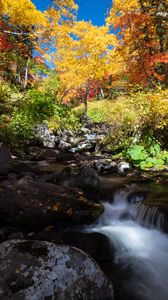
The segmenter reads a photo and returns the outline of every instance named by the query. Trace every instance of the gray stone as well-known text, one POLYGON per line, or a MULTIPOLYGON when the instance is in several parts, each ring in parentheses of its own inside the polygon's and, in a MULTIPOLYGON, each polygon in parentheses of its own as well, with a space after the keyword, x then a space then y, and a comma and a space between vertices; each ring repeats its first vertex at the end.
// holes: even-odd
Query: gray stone
POLYGON ((41 124, 43 125, 38 125, 35 129, 35 133, 37 138, 41 141, 44 147, 50 148, 54 148, 55 146, 55 138, 54 134, 50 132, 47 125, 45 124, 41 124))
POLYGON ((62 245, 58 246, 47 242, 34 241, 14 240, 5 242, 0 245, 0 299, 7 300, 44 300, 48 299, 55 300, 103 300, 114 300, 112 283, 106 278, 106 277, 94 260, 86 253, 74 247, 62 245))
POLYGON ((77 145, 79 146, 70 149, 69 151, 73 153, 82 152, 87 152, 85 151, 89 150, 93 148, 93 144, 89 142, 83 142, 79 144, 77 145))
POLYGON ((67 142, 63 141, 65 140, 60 140, 59 145, 58 144, 59 149, 64 151, 67 150, 71 148, 71 144, 67 142))
POLYGON ((98 173, 102 174, 103 173, 110 173, 115 172, 117 164, 115 163, 117 162, 115 162, 110 159, 100 159, 96 161, 95 160, 94 165, 95 169, 99 172, 98 173))
POLYGON ((130 164, 126 162, 122 161, 118 163, 117 168, 117 173, 119 174, 123 174, 130 169, 130 164))

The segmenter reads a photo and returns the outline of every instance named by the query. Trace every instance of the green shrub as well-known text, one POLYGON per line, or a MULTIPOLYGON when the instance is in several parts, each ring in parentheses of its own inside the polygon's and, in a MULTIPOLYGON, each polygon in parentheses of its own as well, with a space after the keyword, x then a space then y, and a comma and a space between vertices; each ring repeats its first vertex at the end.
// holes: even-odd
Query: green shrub
POLYGON ((72 112, 70 108, 63 104, 56 102, 55 98, 52 94, 44 93, 38 90, 30 90, 27 94, 25 98, 20 104, 20 106, 15 108, 13 112, 12 125, 15 135, 18 136, 18 139, 31 140, 34 136, 34 127, 38 124, 40 124, 44 122, 48 124, 49 128, 56 131, 59 127, 66 128, 72 128, 77 126, 78 120, 74 112, 72 112))
POLYGON ((164 150, 161 150, 160 146, 157 142, 153 140, 152 143, 148 144, 137 144, 133 145, 129 148, 123 152, 123 156, 130 161, 136 166, 141 168, 142 169, 147 169, 154 168, 159 170, 164 168, 164 166, 168 165, 168 151, 164 150))
POLYGON ((88 115, 94 122, 101 122, 103 121, 105 117, 104 112, 95 107, 95 108, 89 110, 88 115))

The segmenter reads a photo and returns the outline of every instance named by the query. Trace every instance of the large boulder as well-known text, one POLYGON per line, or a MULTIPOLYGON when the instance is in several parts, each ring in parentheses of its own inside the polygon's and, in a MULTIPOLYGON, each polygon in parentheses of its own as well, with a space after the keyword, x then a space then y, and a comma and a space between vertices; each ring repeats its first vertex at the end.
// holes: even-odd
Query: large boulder
POLYGON ((100 186, 100 181, 99 177, 97 173, 93 168, 85 166, 77 172, 73 173, 73 168, 67 167, 64 168, 60 175, 55 178, 53 175, 53 182, 63 186, 74 187, 76 187, 82 189, 87 197, 90 199, 97 199, 95 198, 99 192, 100 186))
POLYGON ((74 300, 113 300, 113 289, 112 285, 92 258, 88 255, 79 249, 63 245, 57 246, 50 243, 37 241, 28 241, 14 240, 5 242, 0 245, 0 299, 6 300, 10 299, 15 300, 65 300, 69 299, 74 300))
POLYGON ((32 230, 30 229, 41 228, 48 225, 57 224, 57 222, 63 222, 69 224, 87 224, 92 222, 100 216, 103 211, 103 207, 101 204, 97 204, 92 201, 88 201, 80 189, 60 187, 52 184, 21 179, 16 184, 12 183, 7 184, 6 182, 0 185, 0 225, 11 226, 15 226, 18 228, 32 230))

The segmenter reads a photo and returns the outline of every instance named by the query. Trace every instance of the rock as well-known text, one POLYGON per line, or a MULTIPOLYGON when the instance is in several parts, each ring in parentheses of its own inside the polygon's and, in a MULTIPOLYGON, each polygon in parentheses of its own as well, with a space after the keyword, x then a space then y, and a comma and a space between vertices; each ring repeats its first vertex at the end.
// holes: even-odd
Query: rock
POLYGON ((100 189, 99 188, 100 180, 98 175, 96 171, 92 168, 88 167, 84 167, 79 173, 77 177, 78 183, 78 187, 82 188, 83 189, 87 188, 86 189, 90 188, 96 190, 100 189))
POLYGON ((58 148, 63 151, 67 150, 71 148, 71 144, 67 142, 63 141, 65 140, 60 140, 59 143, 58 148))
POLYGON ((59 153, 61 154, 57 155, 56 160, 56 162, 65 164, 71 161, 76 159, 76 155, 72 153, 59 153))
POLYGON ((7 300, 45 300, 49 299, 58 300, 68 299, 75 300, 81 299, 86 300, 113 300, 113 288, 111 282, 106 277, 99 267, 91 257, 79 249, 63 245, 57 246, 50 243, 37 241, 26 241, 15 240, 5 242, 0 245, 0 261, 1 265, 0 274, 0 299, 7 300))
POLYGON ((86 252, 87 253, 96 260, 98 264, 105 261, 113 261, 115 258, 115 252, 116 252, 112 244, 107 236, 101 233, 97 232, 86 232, 68 231, 67 228, 63 231, 61 230, 56 232, 50 225, 42 230, 37 232, 29 233, 26 238, 27 239, 39 240, 44 241, 51 242, 55 244, 63 244, 63 245, 67 244, 67 245, 76 247, 86 252))
POLYGON ((9 173, 7 177, 8 180, 13 181, 15 182, 17 179, 17 174, 15 173, 9 173))
POLYGON ((43 160, 47 159, 51 159, 52 157, 54 160, 59 153, 59 151, 54 149, 48 148, 44 149, 43 150, 38 157, 38 159, 45 159, 43 160))
POLYGON ((90 133, 90 130, 88 128, 84 127, 83 126, 80 130, 81 133, 90 133))
POLYGON ((115 256, 115 250, 110 241, 109 238, 101 233, 97 232, 88 233, 82 232, 65 232, 61 237, 64 243, 81 249, 90 255, 99 263, 106 261, 114 260, 115 256))
POLYGON ((98 172, 99 173, 101 174, 106 173, 111 173, 116 171, 116 166, 117 166, 116 162, 115 162, 110 159, 98 159, 100 160, 96 160, 93 165, 94 167, 98 172))
POLYGON ((10 163, 12 160, 11 154, 9 149, 2 146, 0 146, 0 162, 6 163, 10 163))
POLYGON ((90 144, 90 141, 85 141, 87 142, 81 142, 80 145, 79 143, 77 147, 74 147, 69 150, 70 152, 75 153, 80 152, 78 153, 85 152, 94 148, 94 146, 91 142, 90 144))
POLYGON ((138 208, 137 217, 138 222, 150 228, 156 228, 165 232, 168 233, 168 196, 167 198, 168 192, 168 186, 166 185, 151 184, 147 186, 143 185, 142 188, 141 192, 145 195, 144 199, 140 204, 138 208))
POLYGON ((85 139, 89 141, 95 141, 95 138, 97 141, 97 135, 96 134, 91 132, 92 133, 88 133, 84 134, 85 139))
POLYGON ((0 146, 0 175, 6 175, 8 172, 10 168, 12 160, 11 154, 9 149, 2 146, 0 146))
POLYGON ((0 185, 0 223, 3 226, 13 226, 25 230, 33 230, 37 228, 42 228, 48 225, 56 224, 59 222, 70 224, 89 224, 98 218, 102 213, 104 209, 103 206, 87 200, 81 191, 76 189, 59 187, 53 184, 25 180, 21 179, 18 183, 12 185, 5 182, 0 185))
POLYGON ((87 197, 88 197, 93 200, 99 191, 100 185, 100 181, 99 177, 97 173, 93 168, 89 167, 84 167, 75 174, 74 174, 72 169, 70 167, 66 167, 62 172, 59 177, 55 177, 57 178, 57 184, 68 187, 77 187, 83 190, 87 197))
POLYGON ((126 162, 122 161, 123 162, 119 162, 117 166, 117 173, 119 174, 123 174, 127 171, 130 170, 130 164, 126 162))
POLYGON ((85 127, 93 124, 91 120, 87 114, 82 114, 80 118, 80 122, 86 125, 85 126, 85 127))
POLYGON ((52 134, 49 130, 47 125, 41 124, 42 125, 38 125, 35 129, 35 134, 37 138, 41 141, 44 147, 50 148, 54 148, 55 146, 55 138, 54 134, 52 134))
POLYGON ((30 175, 35 176, 35 174, 39 174, 40 173, 38 169, 34 166, 31 165, 29 161, 29 163, 20 161, 15 161, 13 164, 12 162, 11 171, 13 173, 24 175, 30 175))
POLYGON ((4 227, 0 228, 0 243, 1 243, 7 240, 12 239, 23 239, 24 237, 22 233, 21 232, 17 232, 19 231, 14 227, 8 226, 9 227, 4 227))

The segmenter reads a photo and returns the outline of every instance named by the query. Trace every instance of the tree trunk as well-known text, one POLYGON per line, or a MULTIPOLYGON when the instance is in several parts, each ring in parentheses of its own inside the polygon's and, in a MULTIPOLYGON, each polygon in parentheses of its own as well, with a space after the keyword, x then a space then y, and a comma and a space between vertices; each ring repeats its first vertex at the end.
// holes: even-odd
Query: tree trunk
POLYGON ((84 113, 82 114, 87 115, 88 106, 87 95, 85 95, 83 99, 84 105, 84 113))
POLYGON ((28 80, 28 72, 30 60, 30 58, 28 57, 25 71, 25 76, 24 85, 24 89, 26 89, 28 80))

